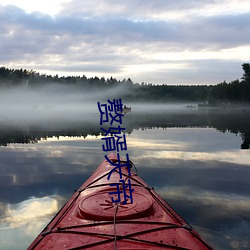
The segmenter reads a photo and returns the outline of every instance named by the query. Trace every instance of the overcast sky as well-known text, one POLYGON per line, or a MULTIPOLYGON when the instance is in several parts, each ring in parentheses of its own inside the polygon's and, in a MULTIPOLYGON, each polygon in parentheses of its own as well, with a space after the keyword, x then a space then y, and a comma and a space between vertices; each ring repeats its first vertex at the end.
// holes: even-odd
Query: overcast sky
POLYGON ((128 0, 124 1, 114 0, 45 0, 41 1, 27 0, 0 0, 0 67, 31 69, 41 73, 65 75, 80 75, 104 77, 112 76, 121 79, 130 77, 134 82, 145 82, 157 84, 215 84, 224 80, 229 81, 241 78, 243 72, 241 66, 243 62, 250 62, 250 0, 128 0))

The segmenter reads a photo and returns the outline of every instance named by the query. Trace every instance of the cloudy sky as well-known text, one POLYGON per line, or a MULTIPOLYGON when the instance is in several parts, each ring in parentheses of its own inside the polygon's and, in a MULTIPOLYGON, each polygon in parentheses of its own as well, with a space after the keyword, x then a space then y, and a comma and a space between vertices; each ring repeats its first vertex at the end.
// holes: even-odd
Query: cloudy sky
POLYGON ((134 82, 150 82, 156 84, 214 84, 224 80, 229 81, 239 78, 243 75, 241 64, 250 61, 250 0, 244 0, 151 0, 128 0, 124 1, 112 0, 45 0, 41 1, 27 0, 0 0, 0 66, 12 68, 21 68, 32 69, 41 73, 65 75, 77 75, 113 77, 121 79, 130 77, 134 82))

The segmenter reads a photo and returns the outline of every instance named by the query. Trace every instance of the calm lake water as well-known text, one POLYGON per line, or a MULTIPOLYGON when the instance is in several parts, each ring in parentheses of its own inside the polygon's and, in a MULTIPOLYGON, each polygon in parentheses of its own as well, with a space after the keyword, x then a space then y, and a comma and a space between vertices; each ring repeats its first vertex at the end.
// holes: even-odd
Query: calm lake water
MULTIPOLYGON (((250 110, 210 110, 188 109, 181 105, 177 106, 141 107, 135 105, 131 113, 125 115, 123 119, 123 125, 126 129, 127 149, 123 155, 127 153, 136 166, 141 177, 151 186, 211 244, 216 249, 250 249, 250 152, 249 148, 250 136, 250 110)), ((42 114, 43 110, 36 107, 36 112, 40 115, 22 118, 5 117, 0 120, 0 237, 1 249, 25 249, 73 193, 92 173, 103 159, 105 154, 102 150, 102 142, 100 132, 99 114, 97 110, 84 113, 76 113, 63 110, 62 115, 54 115, 52 111, 42 114)))

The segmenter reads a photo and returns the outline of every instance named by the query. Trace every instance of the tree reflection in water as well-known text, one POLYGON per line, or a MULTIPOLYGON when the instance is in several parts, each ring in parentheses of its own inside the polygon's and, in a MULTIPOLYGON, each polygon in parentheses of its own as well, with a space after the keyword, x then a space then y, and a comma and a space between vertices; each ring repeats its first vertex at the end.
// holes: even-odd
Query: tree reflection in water
MULTIPOLYGON (((236 135, 240 134, 242 138, 242 143, 238 148, 245 149, 249 149, 250 141, 250 109, 240 110, 242 109, 230 110, 217 109, 213 110, 205 109, 199 109, 172 111, 163 109, 159 111, 151 109, 153 110, 140 112, 141 111, 136 110, 126 115, 124 118, 123 124, 126 129, 126 133, 130 134, 134 131, 132 130, 154 128, 164 128, 162 129, 177 127, 177 128, 194 127, 208 127, 216 129, 223 133, 227 131, 236 135)), ((48 120, 47 123, 29 124, 28 122, 24 125, 0 124, 0 146, 7 146, 12 143, 20 143, 24 144, 29 143, 37 143, 39 140, 54 137, 64 136, 75 137, 85 137, 89 135, 100 135, 100 129, 98 125, 98 116, 95 120, 89 118, 89 122, 78 120, 66 123, 48 120)))

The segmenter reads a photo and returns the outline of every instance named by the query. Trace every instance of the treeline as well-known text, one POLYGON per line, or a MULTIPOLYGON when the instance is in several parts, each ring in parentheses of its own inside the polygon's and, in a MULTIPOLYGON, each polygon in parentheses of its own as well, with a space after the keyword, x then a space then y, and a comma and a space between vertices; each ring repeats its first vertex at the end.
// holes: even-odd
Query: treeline
POLYGON ((244 73, 241 80, 235 80, 229 83, 225 82, 214 85, 194 85, 190 86, 182 85, 154 85, 150 83, 134 83, 130 78, 121 80, 118 80, 112 77, 105 79, 106 78, 92 77, 88 78, 84 75, 80 76, 64 76, 60 77, 57 75, 54 76, 45 74, 41 74, 33 70, 19 69, 10 69, 3 67, 0 68, 0 87, 12 87, 35 88, 43 86, 47 86, 56 83, 79 88, 84 92, 98 89, 99 91, 111 89, 115 87, 120 87, 120 90, 115 98, 123 98, 124 101, 151 101, 155 102, 188 101, 208 103, 210 105, 218 105, 228 103, 250 103, 250 64, 245 62, 242 66, 244 73))
POLYGON ((242 66, 244 73, 241 79, 241 81, 237 79, 237 80, 232 81, 229 83, 225 82, 225 81, 221 83, 214 86, 211 90, 209 97, 209 103, 215 105, 223 103, 250 103, 250 64, 245 62, 242 66))

